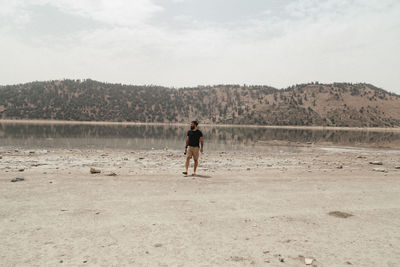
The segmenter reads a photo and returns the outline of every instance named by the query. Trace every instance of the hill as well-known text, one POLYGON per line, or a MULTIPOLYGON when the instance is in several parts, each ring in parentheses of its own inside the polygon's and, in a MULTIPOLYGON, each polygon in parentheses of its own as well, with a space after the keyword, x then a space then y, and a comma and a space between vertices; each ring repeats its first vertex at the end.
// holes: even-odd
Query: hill
POLYGON ((231 124, 343 126, 356 127, 400 127, 400 96, 368 84, 354 84, 344 83, 322 84, 315 83, 296 85, 280 90, 267 86, 218 85, 176 89, 157 86, 138 86, 104 83, 88 80, 70 80, 35 82, 0 87, 0 119, 37 119, 97 121, 160 122, 187 122, 193 119, 197 119, 204 123, 231 124))

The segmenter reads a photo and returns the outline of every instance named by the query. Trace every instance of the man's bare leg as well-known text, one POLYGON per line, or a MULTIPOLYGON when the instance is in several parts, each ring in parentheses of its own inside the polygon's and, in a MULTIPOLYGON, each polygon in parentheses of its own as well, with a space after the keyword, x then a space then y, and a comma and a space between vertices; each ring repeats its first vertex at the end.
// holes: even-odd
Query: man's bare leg
POLYGON ((187 157, 186 160, 185 166, 185 170, 184 174, 187 174, 188 173, 188 169, 190 161, 190 157, 187 157))
POLYGON ((196 171, 198 164, 198 160, 194 160, 194 170, 193 175, 197 174, 196 173, 196 171))

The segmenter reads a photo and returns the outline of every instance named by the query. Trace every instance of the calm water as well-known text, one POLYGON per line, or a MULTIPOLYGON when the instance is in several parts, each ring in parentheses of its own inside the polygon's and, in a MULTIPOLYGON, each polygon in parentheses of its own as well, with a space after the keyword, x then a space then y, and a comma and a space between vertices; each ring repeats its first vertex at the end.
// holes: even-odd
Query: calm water
MULTIPOLYGON (((188 127, 176 126, 167 126, 141 125, 137 126, 105 125, 48 125, 0 123, 0 147, 37 148, 70 148, 88 148, 99 149, 108 148, 138 150, 163 149, 165 148, 183 150, 185 137, 188 127)), ((400 132, 349 131, 329 130, 279 129, 263 128, 239 127, 218 127, 204 126, 200 128, 204 134, 207 150, 221 151, 228 150, 249 150, 253 149, 262 150, 274 147, 271 143, 281 144, 289 141, 296 146, 311 142, 317 144, 341 146, 381 147, 395 149, 400 149, 400 132)))

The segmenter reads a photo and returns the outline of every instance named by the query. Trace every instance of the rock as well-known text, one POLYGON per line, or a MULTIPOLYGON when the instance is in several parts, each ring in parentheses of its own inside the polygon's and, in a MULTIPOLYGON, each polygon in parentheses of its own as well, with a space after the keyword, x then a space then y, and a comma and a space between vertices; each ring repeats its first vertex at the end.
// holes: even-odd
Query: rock
POLYGON ((355 158, 364 159, 367 157, 365 156, 360 155, 355 158))
MULTIPOLYGON (((400 165, 396 166, 395 165, 395 169, 400 169, 400 165)), ((0 158, 1 160, 1 156, 0 158)))
POLYGON ((106 176, 117 176, 117 174, 113 172, 106 174, 106 176))
POLYGON ((20 172, 22 172, 26 169, 23 168, 21 168, 17 170, 20 172))
POLYGON ((101 173, 101 170, 96 169, 94 168, 90 168, 90 173, 92 174, 101 173))
POLYGON ((304 260, 306 265, 311 265, 313 261, 313 259, 311 258, 305 258, 304 260))
POLYGON ((380 161, 372 161, 370 162, 369 163, 369 164, 374 165, 382 165, 384 164, 380 161))
POLYGON ((37 167, 42 165, 46 165, 48 164, 38 163, 34 163, 30 165, 33 167, 37 167))
POLYGON ((344 166, 341 165, 337 166, 337 169, 343 169, 343 167, 344 166))
POLYGON ((34 151, 29 151, 29 154, 34 154, 36 152, 34 151))
POLYGON ((245 261, 246 259, 246 258, 239 256, 231 256, 231 260, 234 261, 238 262, 241 261, 245 261))
POLYGON ((339 211, 332 211, 328 213, 328 215, 340 218, 347 218, 353 216, 352 214, 339 211))
POLYGON ((162 244, 161 243, 158 243, 154 244, 154 247, 162 247, 162 244))
POLYGON ((0 156, 0 160, 1 159, 4 157, 0 156))
POLYGON ((247 168, 247 171, 250 171, 250 168, 247 168))
POLYGON ((378 172, 386 172, 388 171, 384 168, 374 168, 371 170, 378 172))
POLYGON ((16 177, 12 179, 11 182, 15 182, 24 181, 25 180, 24 177, 16 177))

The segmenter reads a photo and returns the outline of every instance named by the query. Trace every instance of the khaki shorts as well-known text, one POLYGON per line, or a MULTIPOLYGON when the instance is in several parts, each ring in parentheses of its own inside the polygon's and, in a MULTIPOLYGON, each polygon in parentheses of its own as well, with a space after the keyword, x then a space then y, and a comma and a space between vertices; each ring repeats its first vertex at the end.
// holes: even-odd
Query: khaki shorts
POLYGON ((187 151, 187 157, 189 158, 193 157, 194 160, 198 160, 199 156, 199 147, 194 147, 188 146, 187 151))

